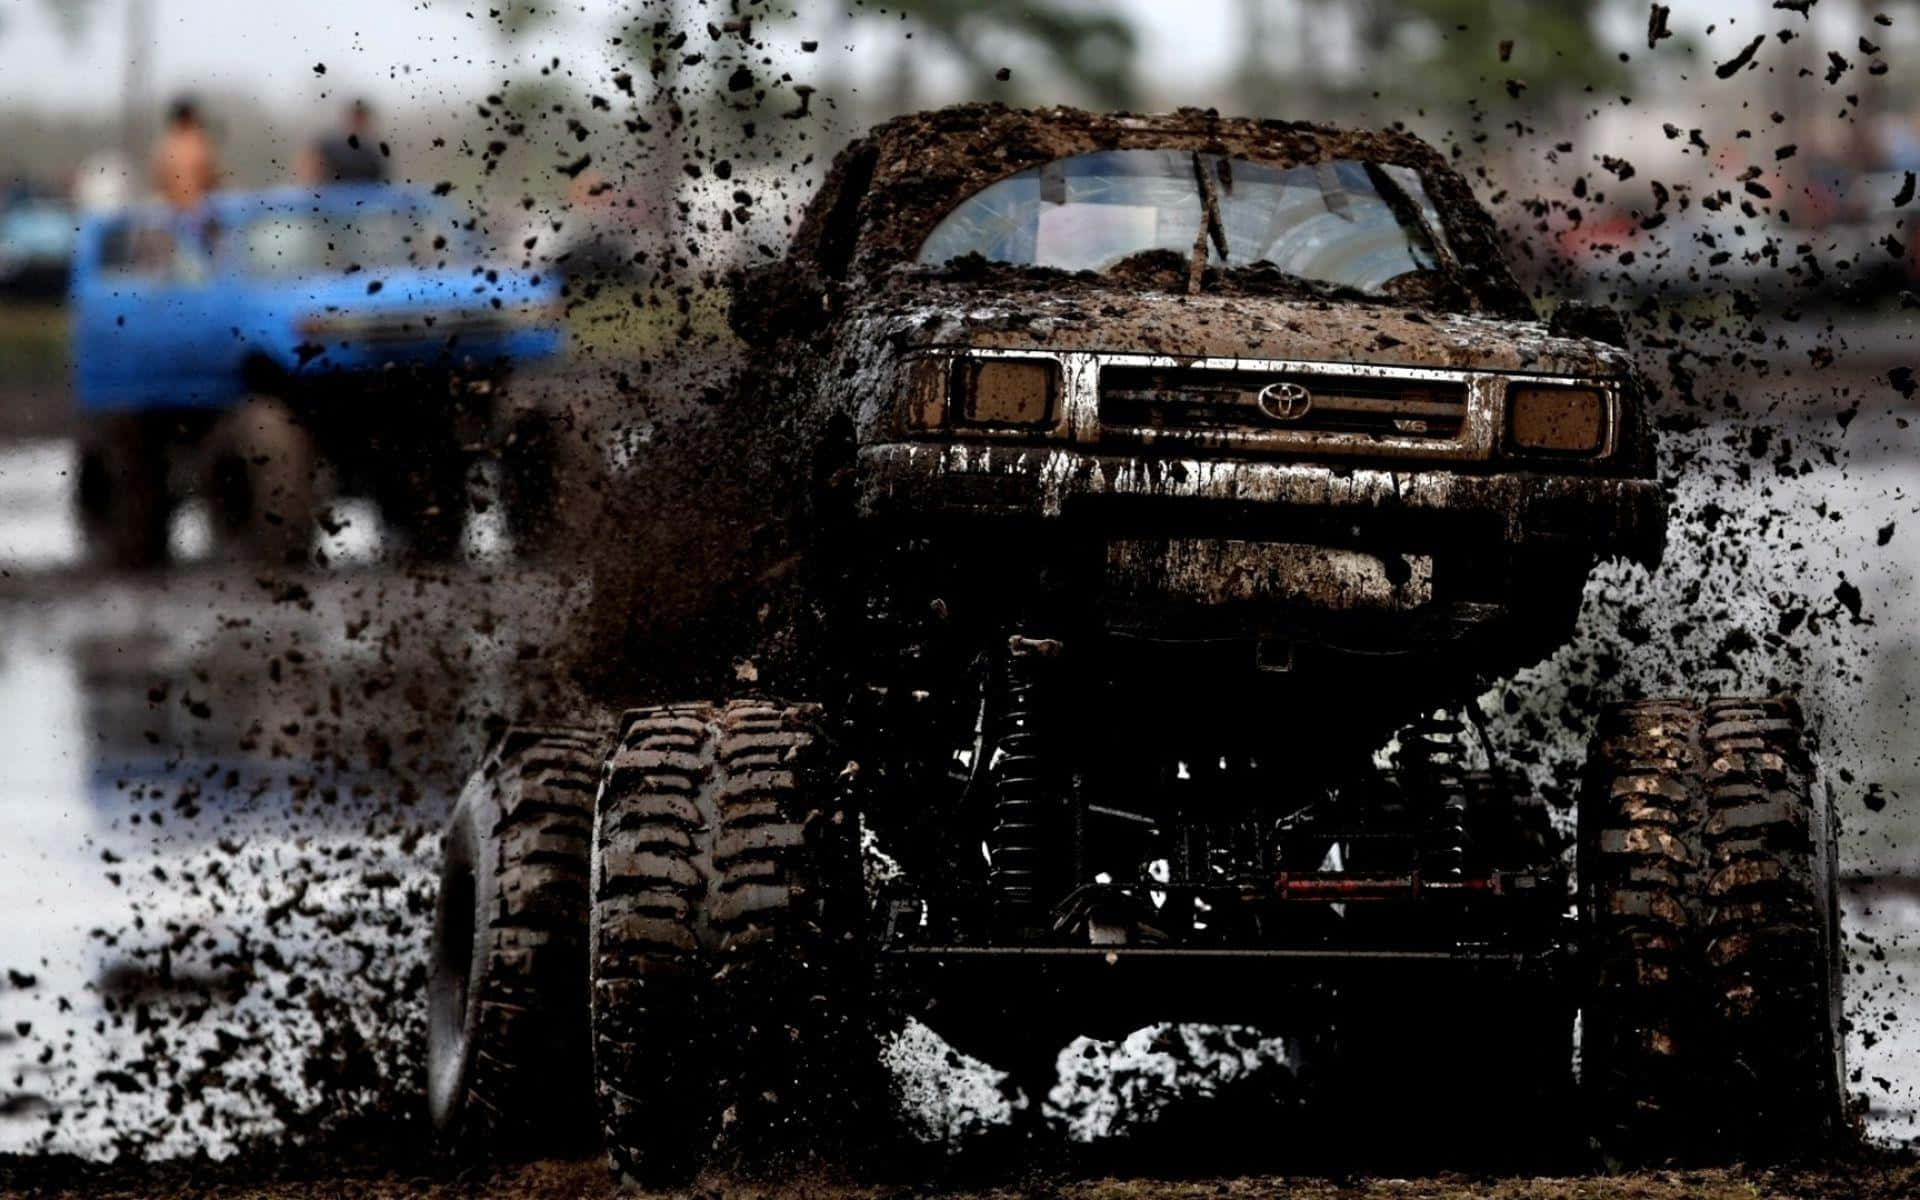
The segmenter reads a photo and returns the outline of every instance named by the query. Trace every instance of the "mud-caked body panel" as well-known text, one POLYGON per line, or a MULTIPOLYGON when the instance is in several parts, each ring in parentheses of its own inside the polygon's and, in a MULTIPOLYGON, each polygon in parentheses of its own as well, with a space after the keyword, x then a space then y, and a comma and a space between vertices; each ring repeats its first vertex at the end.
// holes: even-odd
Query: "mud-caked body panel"
POLYGON ((1056 633, 1241 640, 1266 664, 1311 662, 1326 652, 1407 656, 1406 673, 1444 674, 1458 690, 1537 660, 1568 636, 1588 569, 1601 558, 1658 559, 1665 526, 1640 380, 1623 348, 1555 333, 1537 319, 1495 249, 1492 222, 1442 156, 1413 135, 1228 118, 1193 110, 1152 117, 972 105, 887 122, 841 152, 781 263, 759 269, 736 288, 734 325, 763 348, 747 401, 770 427, 814 431, 806 531, 838 594, 818 613, 843 647, 883 640, 922 611, 986 598, 980 628, 1024 626, 1044 612, 1056 633), (1285 204, 1324 205, 1335 240, 1355 224, 1334 167, 1357 164, 1418 179, 1401 224, 1430 248, 1421 285, 1396 298, 1210 258, 1204 226, 1189 263, 1162 248, 1130 255, 1098 273, 964 259, 923 261, 923 244, 958 204, 1025 171, 1103 152, 1163 154, 1176 192, 1186 154, 1211 214, 1216 198, 1202 161, 1306 173, 1285 204), (944 567, 928 595, 898 586, 918 547, 944 567))
POLYGON ((1465 684, 1527 666, 1566 639, 1587 570, 1600 558, 1658 559, 1665 503, 1652 479, 1640 384, 1623 351, 1484 316, 1422 314, 1376 305, 1113 292, 1110 285, 1074 280, 1050 291, 1023 285, 981 295, 958 282, 923 281, 862 302, 833 328, 812 400, 845 421, 848 489, 866 595, 921 609, 987 599, 983 628, 1052 611, 1078 634, 1241 640, 1273 662, 1320 650, 1440 654, 1429 666, 1465 684), (1508 398, 1516 389, 1594 388, 1606 408, 1593 452, 1577 459, 1513 447, 1508 398), (967 374, 987 362, 1053 372, 1052 390, 1036 423, 970 423, 961 411, 967 374), (917 543, 941 566, 923 594, 902 594, 896 584, 917 543), (1318 407, 1295 419, 1277 419, 1259 406, 1284 386, 1318 407))

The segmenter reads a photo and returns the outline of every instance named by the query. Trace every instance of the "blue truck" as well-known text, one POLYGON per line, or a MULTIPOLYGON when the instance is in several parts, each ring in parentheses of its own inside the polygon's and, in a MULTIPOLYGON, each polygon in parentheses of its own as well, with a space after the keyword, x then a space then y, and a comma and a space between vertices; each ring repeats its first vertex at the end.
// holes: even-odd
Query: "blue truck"
POLYGON ((310 552, 314 524, 330 494, 368 494, 415 554, 432 559, 456 552, 466 513, 469 477, 478 454, 498 457, 501 497, 511 531, 526 541, 554 505, 557 415, 507 400, 503 384, 512 366, 557 354, 562 340, 560 282, 488 262, 474 223, 424 190, 380 184, 219 193, 194 212, 141 206, 89 219, 78 232, 70 291, 75 394, 82 426, 77 502, 82 526, 97 557, 117 566, 164 564, 172 511, 185 497, 202 496, 211 509, 217 552, 253 560, 300 561, 310 552))

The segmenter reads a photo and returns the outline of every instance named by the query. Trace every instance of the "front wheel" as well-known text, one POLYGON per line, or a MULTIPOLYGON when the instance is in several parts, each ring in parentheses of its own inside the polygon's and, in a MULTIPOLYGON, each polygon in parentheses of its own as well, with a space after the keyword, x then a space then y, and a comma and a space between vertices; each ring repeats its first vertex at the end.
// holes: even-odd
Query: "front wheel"
POLYGON ((514 1155, 578 1144, 591 1119, 585 995, 588 849, 603 738, 593 729, 551 728, 512 730, 487 757, 465 787, 446 831, 429 978, 428 1101, 434 1131, 446 1149, 481 1155, 514 1155))
POLYGON ((1774 1157, 1822 1148, 1844 1129, 1845 1114, 1834 816, 1808 748, 1800 710, 1790 698, 1636 702, 1608 712, 1592 747, 1579 813, 1580 905, 1593 969, 1583 1008, 1583 1084, 1597 1137, 1607 1152, 1634 1160, 1741 1154, 1774 1157))
POLYGON ((650 708, 626 714, 595 813, 590 964, 595 1088, 612 1169, 629 1182, 657 1184, 683 1180, 700 1167, 722 1126, 794 1118, 823 1097, 805 1093, 858 1065, 847 1060, 849 962, 862 901, 851 813, 839 805, 815 709, 769 700, 650 708))

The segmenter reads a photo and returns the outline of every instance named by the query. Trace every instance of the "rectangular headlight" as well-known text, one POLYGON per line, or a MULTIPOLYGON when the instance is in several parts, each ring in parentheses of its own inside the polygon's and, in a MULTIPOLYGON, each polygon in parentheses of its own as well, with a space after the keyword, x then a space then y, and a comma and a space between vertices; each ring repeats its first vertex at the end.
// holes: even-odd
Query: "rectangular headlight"
POLYGON ((1045 359, 963 358, 954 364, 953 385, 954 416, 969 424, 1016 426, 1036 426, 1051 423, 1058 397, 1060 372, 1058 363, 1045 359))
POLYGON ((1519 449, 1573 454, 1598 452, 1605 443, 1608 402, 1606 393, 1600 388, 1516 383, 1506 391, 1511 445, 1519 449))
POLYGON ((946 426, 948 394, 952 365, 949 359, 939 356, 926 356, 910 360, 907 365, 905 383, 906 388, 905 419, 908 428, 918 430, 939 430, 946 426))

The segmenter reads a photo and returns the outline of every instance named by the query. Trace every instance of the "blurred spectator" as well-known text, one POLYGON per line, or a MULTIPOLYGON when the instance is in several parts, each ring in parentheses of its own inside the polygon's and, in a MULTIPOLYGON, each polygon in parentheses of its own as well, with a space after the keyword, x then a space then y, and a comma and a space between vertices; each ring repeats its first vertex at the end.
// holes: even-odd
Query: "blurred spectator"
POLYGON ((217 156, 210 134, 201 119, 195 101, 182 97, 171 106, 167 127, 155 149, 151 165, 153 185, 165 201, 177 209, 190 210, 197 208, 220 181, 217 156))
POLYGON ((296 176, 303 184, 360 183, 384 183, 388 176, 386 148, 374 138, 372 107, 363 99, 355 99, 348 107, 345 130, 322 137, 303 153, 296 167, 296 176))

